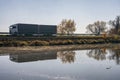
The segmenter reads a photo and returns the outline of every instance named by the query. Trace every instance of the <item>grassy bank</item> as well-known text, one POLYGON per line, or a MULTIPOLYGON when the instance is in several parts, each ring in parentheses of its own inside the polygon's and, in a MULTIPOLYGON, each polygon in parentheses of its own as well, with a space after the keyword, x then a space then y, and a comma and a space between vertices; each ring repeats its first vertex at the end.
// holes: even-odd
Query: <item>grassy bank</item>
POLYGON ((60 36, 58 37, 0 37, 0 47, 10 47, 14 46, 12 47, 23 46, 46 46, 61 45, 69 45, 84 44, 98 44, 113 43, 120 43, 120 37, 118 36, 110 36, 106 37, 100 36, 60 36))
POLYGON ((119 49, 120 48, 120 44, 83 44, 85 45, 81 44, 83 45, 66 45, 52 46, 29 46, 25 47, 27 46, 23 47, 0 47, 0 52, 1 56, 3 54, 7 55, 6 54, 16 53, 14 54, 18 53, 22 54, 23 53, 30 53, 39 52, 37 53, 44 51, 59 51, 74 50, 79 50, 94 49, 99 49, 97 48, 101 49, 105 49, 108 48, 106 49, 112 48, 119 49))

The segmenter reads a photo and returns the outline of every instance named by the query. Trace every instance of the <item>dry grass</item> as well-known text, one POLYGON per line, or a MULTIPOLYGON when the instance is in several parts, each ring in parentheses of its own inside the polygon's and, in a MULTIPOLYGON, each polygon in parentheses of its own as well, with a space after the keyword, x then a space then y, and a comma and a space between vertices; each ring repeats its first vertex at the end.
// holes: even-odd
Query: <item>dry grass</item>
POLYGON ((99 44, 114 43, 120 43, 120 37, 118 36, 114 36, 110 37, 109 35, 109 37, 99 36, 81 36, 83 37, 79 36, 67 36, 69 37, 65 36, 60 36, 58 37, 23 37, 25 38, 19 37, 4 37, 0 38, 0 47, 11 47, 26 46, 46 46, 61 45, 71 45, 75 44, 73 45, 78 44, 99 44))
POLYGON ((33 47, 29 46, 25 47, 26 46, 22 47, 0 47, 0 52, 1 54, 6 53, 4 54, 9 53, 30 53, 44 51, 57 51, 61 50, 59 51, 64 50, 79 50, 88 49, 103 48, 114 48, 115 46, 119 46, 120 49, 120 45, 118 44, 85 44, 83 45, 70 45, 62 46, 64 45, 56 46, 44 46, 40 47, 40 46, 33 47))

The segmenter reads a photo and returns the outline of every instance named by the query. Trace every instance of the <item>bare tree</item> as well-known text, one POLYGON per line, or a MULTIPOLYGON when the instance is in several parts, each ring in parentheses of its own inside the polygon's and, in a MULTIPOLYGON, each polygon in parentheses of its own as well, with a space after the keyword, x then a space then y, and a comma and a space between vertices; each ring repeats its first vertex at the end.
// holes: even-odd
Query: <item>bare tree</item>
POLYGON ((94 24, 89 24, 86 28, 88 32, 96 34, 98 34, 98 35, 105 31, 106 27, 106 22, 102 21, 98 21, 96 22, 92 23, 94 24))
POLYGON ((69 34, 67 35, 72 34, 74 33, 76 24, 75 24, 74 20, 68 19, 70 20, 63 19, 59 25, 58 26, 58 33, 63 34, 69 34))
POLYGON ((65 28, 68 35, 70 34, 74 34, 73 33, 75 30, 75 25, 76 25, 74 21, 75 20, 71 20, 71 19, 67 21, 66 24, 65 28))
POLYGON ((112 30, 113 32, 113 30, 115 31, 111 34, 120 34, 120 16, 117 16, 115 20, 110 20, 109 23, 112 27, 110 31, 112 30))
POLYGON ((63 34, 67 33, 66 32, 65 29, 66 19, 63 19, 59 25, 58 26, 58 33, 63 34))

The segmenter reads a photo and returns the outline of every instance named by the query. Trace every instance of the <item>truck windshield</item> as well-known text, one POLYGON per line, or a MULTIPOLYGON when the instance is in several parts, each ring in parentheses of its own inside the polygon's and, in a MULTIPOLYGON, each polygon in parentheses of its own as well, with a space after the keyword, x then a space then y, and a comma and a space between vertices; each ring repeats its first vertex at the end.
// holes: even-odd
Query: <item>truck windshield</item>
POLYGON ((16 26, 12 26, 12 29, 16 28, 16 26))

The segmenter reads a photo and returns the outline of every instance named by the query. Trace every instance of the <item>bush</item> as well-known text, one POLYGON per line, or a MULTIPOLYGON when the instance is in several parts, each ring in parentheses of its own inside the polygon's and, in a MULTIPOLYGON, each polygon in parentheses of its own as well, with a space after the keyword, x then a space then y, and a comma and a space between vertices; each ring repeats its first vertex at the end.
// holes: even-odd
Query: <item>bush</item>
POLYGON ((4 45, 4 43, 2 42, 0 42, 0 47, 4 45))
POLYGON ((119 37, 118 35, 114 35, 114 39, 116 40, 120 38, 119 37))
POLYGON ((31 41, 30 46, 45 46, 50 44, 46 41, 42 41, 36 40, 35 41, 31 41))
POLYGON ((12 42, 10 41, 4 41, 3 44, 3 46, 13 46, 12 42))
POLYGON ((81 44, 82 43, 81 40, 75 40, 75 42, 73 43, 77 44, 81 44))
POLYGON ((67 40, 67 43, 70 44, 74 44, 74 41, 72 40, 67 40))
POLYGON ((28 46, 28 42, 26 41, 17 41, 17 45, 20 46, 28 46))

